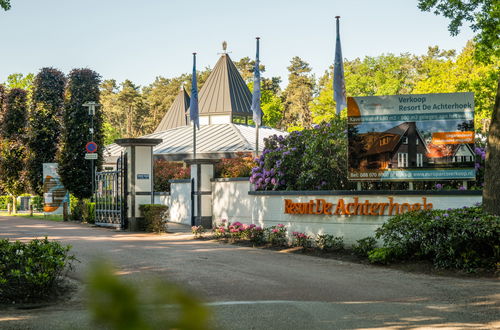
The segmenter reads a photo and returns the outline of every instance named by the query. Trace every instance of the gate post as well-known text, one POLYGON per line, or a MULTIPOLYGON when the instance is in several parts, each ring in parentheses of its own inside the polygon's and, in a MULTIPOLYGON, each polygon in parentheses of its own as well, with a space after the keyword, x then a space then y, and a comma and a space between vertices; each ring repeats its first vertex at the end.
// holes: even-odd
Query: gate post
POLYGON ((127 213, 128 230, 135 231, 139 230, 139 222, 141 218, 139 206, 143 204, 150 204, 154 203, 153 154, 153 147, 162 142, 162 139, 130 138, 114 140, 118 145, 125 147, 127 156, 127 175, 126 186, 127 196, 126 196, 128 208, 127 213))
POLYGON ((189 165, 190 164, 192 185, 192 196, 193 200, 191 214, 191 225, 201 225, 206 229, 212 229, 212 183, 211 181, 214 177, 214 166, 217 162, 217 160, 211 159, 188 159, 184 161, 189 165))

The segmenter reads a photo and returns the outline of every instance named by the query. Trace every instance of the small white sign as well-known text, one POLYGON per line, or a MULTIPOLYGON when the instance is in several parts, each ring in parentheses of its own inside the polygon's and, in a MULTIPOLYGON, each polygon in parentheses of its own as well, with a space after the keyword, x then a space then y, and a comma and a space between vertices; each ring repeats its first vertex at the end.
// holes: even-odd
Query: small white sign
POLYGON ((96 153, 86 153, 85 155, 85 159, 90 160, 96 160, 98 158, 98 154, 96 153))
POLYGON ((53 193, 49 192, 48 193, 44 193, 44 200, 45 204, 49 204, 53 203, 53 193))

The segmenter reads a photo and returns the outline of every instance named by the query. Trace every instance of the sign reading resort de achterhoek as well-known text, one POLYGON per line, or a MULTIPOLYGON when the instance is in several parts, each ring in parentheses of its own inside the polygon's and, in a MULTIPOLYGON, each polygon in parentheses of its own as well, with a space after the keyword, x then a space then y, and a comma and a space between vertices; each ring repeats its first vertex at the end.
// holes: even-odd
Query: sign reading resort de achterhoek
POLYGON ((459 179, 464 180, 475 179, 474 130, 474 93, 447 93, 445 94, 426 94, 383 96, 353 97, 348 98, 348 176, 349 180, 381 181, 436 180, 459 179))

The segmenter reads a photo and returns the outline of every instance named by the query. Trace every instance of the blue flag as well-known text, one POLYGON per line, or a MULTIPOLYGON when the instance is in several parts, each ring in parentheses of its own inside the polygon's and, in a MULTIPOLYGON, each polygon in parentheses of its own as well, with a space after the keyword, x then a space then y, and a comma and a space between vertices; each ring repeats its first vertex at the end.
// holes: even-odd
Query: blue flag
POLYGON ((336 16, 336 46, 335 50, 334 73, 334 81, 333 85, 334 93, 334 98, 336 102, 336 111, 337 115, 340 115, 341 110, 347 106, 346 100, 346 96, 345 83, 343 61, 341 47, 339 29, 339 16, 336 16))
POLYGON ((197 128, 199 129, 199 121, 198 100, 197 82, 196 75, 196 53, 193 53, 193 66, 192 81, 192 85, 190 101, 190 119, 197 128))
POLYGON ((260 79, 260 72, 259 63, 260 65, 259 56, 259 38, 257 38, 256 58, 254 72, 254 79, 253 92, 251 109, 253 113, 253 120, 257 125, 261 125, 262 111, 260 105, 261 98, 260 79))

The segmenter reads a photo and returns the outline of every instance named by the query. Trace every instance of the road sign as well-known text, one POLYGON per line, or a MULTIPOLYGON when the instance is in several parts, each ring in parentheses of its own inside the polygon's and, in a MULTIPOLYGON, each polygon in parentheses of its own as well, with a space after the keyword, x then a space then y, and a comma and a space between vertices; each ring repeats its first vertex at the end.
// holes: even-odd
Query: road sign
POLYGON ((98 159, 98 154, 94 153, 86 153, 85 155, 85 159, 90 160, 94 160, 98 159))
POLYGON ((85 147, 87 152, 90 153, 94 153, 97 151, 97 147, 98 148, 96 143, 94 142, 88 142, 85 147))

